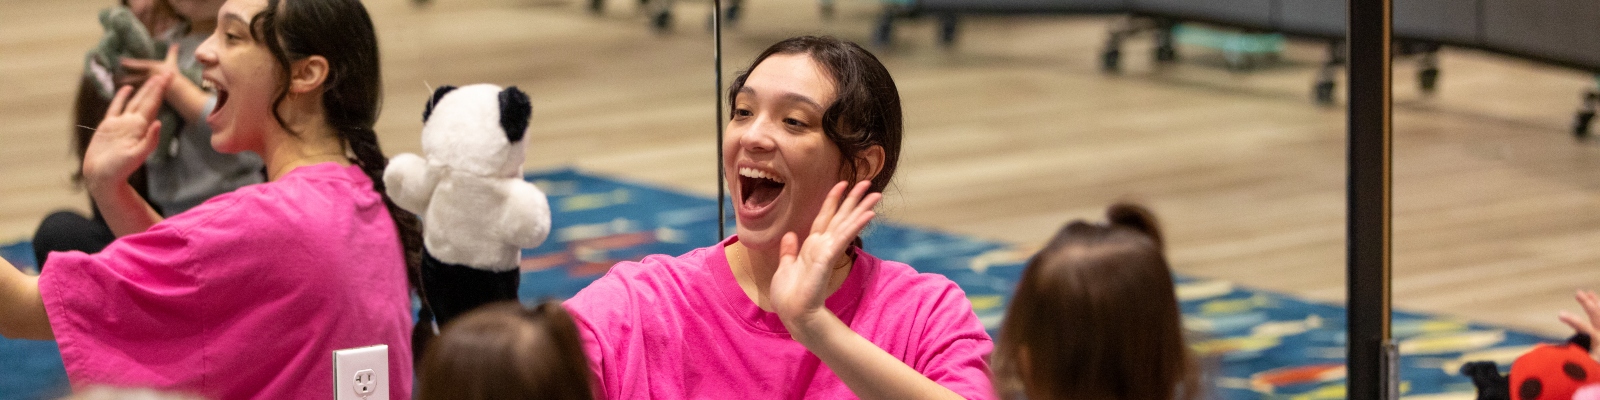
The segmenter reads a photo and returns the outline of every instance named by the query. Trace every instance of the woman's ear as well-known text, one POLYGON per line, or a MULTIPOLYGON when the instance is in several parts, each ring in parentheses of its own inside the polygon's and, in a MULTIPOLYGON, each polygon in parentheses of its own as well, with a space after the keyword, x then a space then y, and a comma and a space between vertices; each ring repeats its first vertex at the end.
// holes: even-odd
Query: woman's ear
POLYGON ((856 176, 854 181, 870 180, 876 177, 881 170, 884 164, 886 156, 883 147, 879 145, 874 145, 860 151, 856 156, 855 165, 856 176))
POLYGON ((294 62, 290 64, 290 74, 289 93, 300 94, 308 93, 322 86, 329 73, 329 63, 323 56, 313 55, 294 62))

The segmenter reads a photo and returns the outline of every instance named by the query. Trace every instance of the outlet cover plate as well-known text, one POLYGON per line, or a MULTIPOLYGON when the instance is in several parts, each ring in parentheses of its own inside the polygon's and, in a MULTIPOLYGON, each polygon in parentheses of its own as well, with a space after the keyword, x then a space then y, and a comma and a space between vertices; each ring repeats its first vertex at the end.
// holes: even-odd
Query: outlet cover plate
POLYGON ((339 400, 389 400, 388 345, 377 345, 365 347, 333 351, 334 399, 339 400))

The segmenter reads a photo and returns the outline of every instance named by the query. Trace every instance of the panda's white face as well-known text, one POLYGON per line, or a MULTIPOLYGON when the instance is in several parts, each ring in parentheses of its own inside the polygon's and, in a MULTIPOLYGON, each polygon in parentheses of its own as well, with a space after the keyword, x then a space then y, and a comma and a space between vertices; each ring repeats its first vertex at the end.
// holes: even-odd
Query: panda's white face
POLYGON ((461 87, 448 92, 433 105, 423 127, 422 138, 423 151, 431 163, 438 163, 450 166, 454 170, 481 176, 519 178, 525 155, 523 141, 511 142, 501 124, 500 88, 493 85, 479 84, 461 87))

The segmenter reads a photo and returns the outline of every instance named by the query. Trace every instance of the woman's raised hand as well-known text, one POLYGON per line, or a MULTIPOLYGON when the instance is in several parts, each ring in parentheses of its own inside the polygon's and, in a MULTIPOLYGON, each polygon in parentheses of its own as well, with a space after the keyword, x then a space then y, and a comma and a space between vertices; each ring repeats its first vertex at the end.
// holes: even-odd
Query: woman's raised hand
POLYGON ((861 181, 841 200, 849 182, 840 182, 831 190, 802 245, 793 231, 782 237, 779 265, 772 279, 769 293, 771 306, 797 338, 816 322, 827 318, 816 318, 829 312, 824 305, 830 289, 830 277, 835 263, 862 230, 875 215, 873 208, 882 197, 879 193, 868 194, 870 181, 861 181))
POLYGON ((154 150, 159 141, 160 121, 154 121, 163 103, 163 95, 174 74, 162 73, 151 77, 135 93, 132 87, 124 86, 115 95, 105 117, 97 128, 85 152, 82 171, 91 191, 99 185, 124 183, 154 150))

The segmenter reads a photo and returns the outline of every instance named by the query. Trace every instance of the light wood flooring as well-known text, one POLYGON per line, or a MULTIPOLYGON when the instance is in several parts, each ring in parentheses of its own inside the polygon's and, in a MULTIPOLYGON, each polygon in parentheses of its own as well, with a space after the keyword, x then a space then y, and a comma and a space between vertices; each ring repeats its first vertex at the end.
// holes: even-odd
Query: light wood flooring
MULTIPOLYGON (((1121 198, 1151 204, 1166 224, 1174 267, 1184 275, 1225 279, 1321 301, 1342 302, 1344 289, 1345 136, 1343 107, 1318 107, 1308 95, 1323 46, 1294 40, 1280 62, 1246 73, 1228 72, 1214 51, 1183 46, 1179 64, 1157 69, 1149 63, 1150 40, 1130 40, 1120 76, 1098 72, 1098 54, 1113 17, 981 17, 966 19, 958 45, 948 51, 935 45, 932 20, 902 22, 895 46, 875 50, 893 72, 904 100, 907 134, 901 171, 881 214, 889 220, 1035 247, 1071 218, 1098 218, 1105 205, 1121 198)), ((1416 90, 1409 60, 1397 58, 1395 88, 1394 300, 1400 309, 1451 315, 1554 335, 1566 333, 1554 314, 1575 308, 1571 291, 1600 285, 1600 146, 1574 141, 1567 130, 1583 89, 1595 83, 1590 75, 1474 51, 1446 49, 1438 94, 1428 97, 1416 90)), ((385 66, 386 108, 378 128, 389 154, 418 151, 421 108, 431 86, 483 82, 521 86, 535 99, 527 166, 532 169, 566 166, 709 195, 716 192, 716 151, 711 36, 705 29, 708 1, 679 1, 674 33, 654 35, 632 0, 610 0, 605 16, 591 16, 579 0, 437 0, 423 8, 404 0, 368 1, 379 30, 385 66)), ((26 238, 45 214, 58 208, 86 209, 85 196, 69 185, 68 116, 83 53, 100 35, 94 12, 113 1, 10 0, 0 3, 0 241, 26 238)), ((836 18, 824 21, 810 1, 749 0, 743 20, 725 34, 725 71, 730 75, 768 44, 798 33, 830 34, 866 43, 880 3, 870 0, 841 0, 836 18)))

